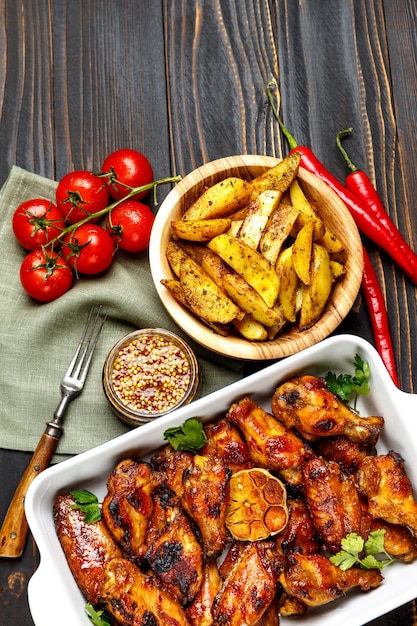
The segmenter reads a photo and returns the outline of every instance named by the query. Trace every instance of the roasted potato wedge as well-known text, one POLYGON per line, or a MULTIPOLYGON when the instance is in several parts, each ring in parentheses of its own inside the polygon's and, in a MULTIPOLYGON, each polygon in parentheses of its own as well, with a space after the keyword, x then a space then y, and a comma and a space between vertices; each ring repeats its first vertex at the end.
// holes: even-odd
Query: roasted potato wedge
POLYGON ((304 287, 302 293, 302 300, 299 323, 300 330, 303 330, 313 325, 321 315, 324 309, 331 291, 333 278, 328 251, 321 245, 314 243, 313 248, 311 275, 311 280, 310 285, 304 287))
POLYGON ((326 229, 323 223, 319 218, 313 206, 305 195, 298 181, 299 180, 294 180, 291 184, 289 191, 292 204, 292 206, 299 211, 299 216, 297 222, 299 229, 303 227, 306 222, 313 220, 315 220, 314 238, 315 240, 324 235, 326 229))
POLYGON ((180 274, 180 268, 181 262, 189 256, 180 245, 172 241, 170 241, 167 247, 166 252, 166 256, 172 270, 178 278, 180 274))
POLYGON ((269 190, 277 190, 283 193, 288 189, 297 176, 301 155, 297 152, 295 152, 290 154, 281 161, 275 166, 267 170, 259 176, 252 180, 250 184, 252 191, 252 200, 258 196, 263 192, 269 190))
POLYGON ((184 213, 182 220, 189 221, 218 218, 221 217, 227 217, 241 208, 247 205, 250 201, 253 190, 252 186, 246 181, 237 177, 229 177, 208 188, 184 213))
POLYGON ((231 222, 231 218, 219 218, 215 219, 209 219, 189 221, 182 220, 178 221, 171 221, 171 227, 172 233, 174 238, 195 242, 208 242, 214 237, 225 232, 229 229, 231 222))
POLYGON ((257 249, 263 233, 270 216, 274 212, 278 205, 282 194, 277 190, 267 190, 259 195, 251 204, 248 209, 246 215, 236 236, 252 248, 257 249))
POLYGON ((329 254, 334 254, 342 252, 344 249, 344 244, 337 238, 335 234, 326 227, 323 236, 319 238, 316 242, 326 248, 329 254))
POLYGON ((262 235, 259 246, 259 250, 263 256, 269 260, 273 264, 275 264, 279 255, 282 245, 290 234, 299 215, 299 211, 290 205, 281 205, 271 216, 262 235))
POLYGON ((292 258, 295 271, 301 281, 306 285, 310 284, 311 274, 311 268, 312 248, 315 224, 315 220, 311 220, 306 222, 302 228, 298 233, 296 238, 292 246, 292 258))
POLYGON ((241 320, 235 319, 232 323, 235 328, 242 336, 250 341, 264 341, 268 339, 268 333, 264 325, 254 319, 252 315, 246 314, 241 320))
POLYGON ((252 286, 263 299, 268 307, 272 307, 275 303, 278 296, 279 282, 275 269, 268 260, 259 253, 240 240, 225 233, 214 238, 208 243, 208 247, 214 251, 252 286))
POLYGON ((243 277, 238 274, 226 274, 223 279, 225 289, 231 299, 243 310, 250 315, 256 320, 267 327, 273 326, 281 321, 282 315, 281 309, 277 304, 273 307, 268 307, 264 300, 254 288, 249 285, 243 277))
POLYGON ((225 294, 197 263, 188 257, 181 262, 179 277, 186 301, 191 309, 199 317, 209 322, 213 322, 227 324, 237 317, 239 313, 238 307, 225 294))
POLYGON ((293 264, 293 253, 292 246, 281 251, 276 264, 276 272, 279 278, 279 301, 282 307, 285 318, 290 322, 296 322, 297 300, 297 292, 299 284, 298 277, 293 264))

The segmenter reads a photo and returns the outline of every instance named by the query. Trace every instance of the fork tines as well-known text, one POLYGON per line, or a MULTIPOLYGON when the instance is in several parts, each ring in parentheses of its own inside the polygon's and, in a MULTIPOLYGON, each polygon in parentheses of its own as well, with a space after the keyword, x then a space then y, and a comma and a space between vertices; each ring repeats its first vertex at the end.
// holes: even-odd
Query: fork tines
POLYGON ((90 365, 97 342, 106 319, 107 315, 101 316, 102 305, 100 304, 95 315, 93 315, 94 311, 94 305, 90 309, 86 324, 84 328, 79 342, 73 357, 64 376, 74 378, 84 383, 90 365), (99 321, 101 317, 101 323, 99 321))

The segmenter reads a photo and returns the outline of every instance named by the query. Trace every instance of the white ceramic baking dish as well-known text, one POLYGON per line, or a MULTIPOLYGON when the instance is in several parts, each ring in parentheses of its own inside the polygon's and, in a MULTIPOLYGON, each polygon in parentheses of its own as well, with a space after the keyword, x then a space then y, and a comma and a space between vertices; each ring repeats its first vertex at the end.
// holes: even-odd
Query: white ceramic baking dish
MULTIPOLYGON (((195 416, 205 421, 221 416, 234 401, 247 394, 269 411, 272 393, 279 382, 300 373, 324 375, 329 371, 353 373, 353 359, 357 353, 371 365, 370 395, 360 398, 358 407, 362 415, 383 415, 386 422, 378 447, 378 452, 397 451, 406 461, 405 467, 412 482, 417 488, 417 395, 404 393, 393 384, 377 352, 368 342, 352 335, 341 335, 326 339, 314 346, 278 362, 246 378, 177 410, 151 423, 139 427, 117 438, 50 468, 37 477, 30 487, 26 500, 26 512, 29 525, 39 549, 41 558, 39 567, 29 582, 28 591, 30 608, 36 626, 54 626, 58 623, 85 626, 90 622, 84 611, 85 600, 79 591, 68 567, 54 529, 52 509, 56 495, 77 488, 91 490, 101 499, 105 495, 107 478, 120 459, 131 457, 144 457, 164 443, 163 432, 169 427, 182 424, 185 419, 195 416)), ((309 609, 303 618, 281 619, 281 625, 307 624, 314 626, 360 626, 416 597, 417 560, 410 564, 395 562, 383 571, 385 579, 377 589, 368 592, 352 591, 344 598, 317 609, 309 609)))

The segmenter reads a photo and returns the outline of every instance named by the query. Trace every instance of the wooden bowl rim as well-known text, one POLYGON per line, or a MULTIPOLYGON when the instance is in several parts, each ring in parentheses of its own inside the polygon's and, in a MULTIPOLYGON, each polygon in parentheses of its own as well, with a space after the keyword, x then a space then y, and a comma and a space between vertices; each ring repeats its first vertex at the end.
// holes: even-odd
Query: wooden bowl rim
POLYGON ((276 164, 280 159, 273 157, 258 155, 239 155, 221 158, 203 165, 187 175, 170 191, 157 212, 151 235, 149 250, 149 258, 152 277, 157 292, 163 305, 176 324, 192 339, 213 352, 238 359, 251 360, 270 360, 279 359, 296 353, 324 339, 336 329, 351 309, 360 289, 363 271, 363 261, 362 244, 359 232, 353 219, 343 201, 320 179, 303 168, 299 167, 299 178, 313 196, 318 197, 326 196, 335 208, 334 216, 324 209, 326 223, 344 242, 348 250, 345 275, 339 279, 334 287, 324 312, 318 321, 307 330, 299 331, 295 328, 281 333, 274 341, 252 342, 234 335, 223 337, 215 333, 178 302, 160 282, 162 278, 175 278, 165 256, 165 242, 169 236, 168 222, 179 218, 191 202, 202 193, 204 187, 232 175, 242 175, 242 169, 247 171, 247 176, 254 176, 262 169, 266 169, 276 164))

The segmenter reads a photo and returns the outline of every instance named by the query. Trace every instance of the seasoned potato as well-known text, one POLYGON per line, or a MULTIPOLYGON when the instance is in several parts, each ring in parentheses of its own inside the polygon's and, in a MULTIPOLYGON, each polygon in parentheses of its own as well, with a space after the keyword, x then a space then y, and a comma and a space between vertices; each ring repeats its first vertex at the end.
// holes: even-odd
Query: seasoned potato
POLYGON ((279 284, 277 275, 274 268, 267 259, 240 240, 225 233, 216 237, 208 243, 208 247, 213 250, 227 263, 251 285, 264 300, 268 307, 272 307, 276 302, 278 295, 279 284))
POLYGON ((278 205, 282 194, 277 190, 267 190, 259 195, 251 204, 243 221, 238 231, 236 236, 252 248, 256 250, 258 246, 264 230, 271 214, 274 212, 278 205))
POLYGON ((290 187, 290 196, 292 204, 299 212, 298 225, 301 229, 307 221, 315 220, 314 240, 315 240, 324 235, 325 231, 325 226, 319 218, 314 208, 305 195, 298 181, 299 180, 294 180, 290 187))
POLYGON ((208 242, 214 237, 225 232, 229 229, 232 220, 228 218, 218 218, 216 219, 209 219, 189 221, 180 220, 180 221, 171 221, 171 229, 174 237, 180 239, 196 242, 208 242))
POLYGON ((302 302, 300 316, 299 326, 301 330, 308 328, 319 318, 323 311, 331 291, 333 279, 328 251, 321 245, 314 243, 312 260, 311 279, 310 285, 304 287, 302 294, 302 302))
POLYGON ((277 190, 283 193, 288 189, 297 176, 300 159, 300 155, 297 151, 290 154, 276 165, 263 173, 251 181, 250 185, 252 190, 252 199, 258 196, 263 192, 269 190, 277 190))
POLYGON ((226 217, 248 204, 252 194, 252 187, 244 180, 237 177, 229 177, 208 188, 183 215, 183 220, 187 221, 194 220, 212 219, 219 217, 226 217))
POLYGON ((256 290, 251 287, 241 275, 237 274, 226 274, 223 279, 224 286, 231 299, 243 310, 247 313, 253 316, 255 320, 268 327, 278 324, 282 319, 282 313, 281 309, 277 304, 273 307, 268 307, 263 299, 256 290))
POLYGON ((281 205, 271 216, 261 237, 259 249, 262 255, 269 260, 272 264, 276 263, 278 257, 282 246, 291 232, 299 214, 299 211, 290 205, 281 205))
POLYGON ((191 309, 201 318, 209 322, 213 322, 225 324, 231 322, 239 313, 238 307, 233 303, 195 261, 188 257, 181 262, 179 275, 186 301, 191 309))
POLYGON ((295 322, 296 320, 298 280, 297 274, 294 268, 293 259, 293 253, 292 246, 283 250, 278 258, 276 266, 276 271, 279 278, 279 299, 286 319, 290 322, 295 322))
POLYGON ((298 233, 292 247, 292 258, 295 271, 300 280, 306 285, 310 284, 311 274, 311 264, 313 239, 315 224, 315 220, 308 220, 298 233))
POLYGON ((253 316, 249 314, 245 314, 241 320, 236 319, 232 322, 237 331, 245 338, 251 341, 264 341, 268 339, 268 333, 264 325, 259 322, 253 318, 253 316))

